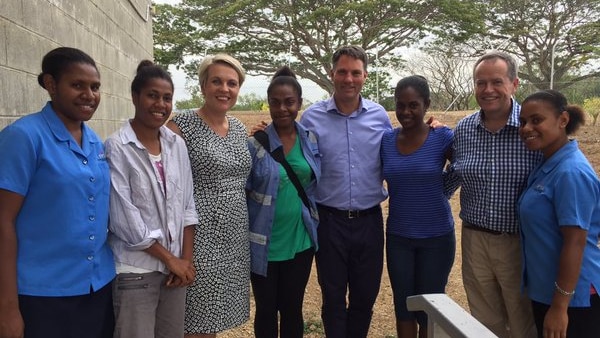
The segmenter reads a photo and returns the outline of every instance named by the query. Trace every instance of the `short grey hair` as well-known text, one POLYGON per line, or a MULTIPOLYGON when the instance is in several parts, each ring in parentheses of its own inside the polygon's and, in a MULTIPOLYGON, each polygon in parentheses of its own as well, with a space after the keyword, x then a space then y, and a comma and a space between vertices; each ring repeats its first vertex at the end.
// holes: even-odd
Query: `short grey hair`
POLYGON ((499 59, 505 61, 507 65, 507 74, 508 78, 512 81, 517 78, 518 71, 518 67, 516 62, 514 58, 509 54, 505 52, 495 50, 486 53, 478 59, 475 63, 473 67, 473 76, 475 73, 475 71, 478 65, 484 61, 491 60, 495 60, 499 59))

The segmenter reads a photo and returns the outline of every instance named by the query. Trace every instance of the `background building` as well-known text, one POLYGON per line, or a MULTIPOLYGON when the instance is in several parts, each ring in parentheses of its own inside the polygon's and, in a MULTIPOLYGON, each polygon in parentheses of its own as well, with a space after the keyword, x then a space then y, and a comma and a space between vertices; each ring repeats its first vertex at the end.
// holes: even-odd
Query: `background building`
POLYGON ((59 46, 66 46, 78 48, 86 52, 96 60, 101 76, 101 103, 90 124, 103 139, 117 129, 126 118, 133 116, 133 106, 131 102, 130 87, 138 62, 143 59, 152 59, 153 53, 152 22, 152 9, 150 0, 1 0, 0 5, 0 130, 20 117, 39 110, 49 98, 46 91, 37 84, 37 76, 41 70, 41 60, 48 51, 59 46))

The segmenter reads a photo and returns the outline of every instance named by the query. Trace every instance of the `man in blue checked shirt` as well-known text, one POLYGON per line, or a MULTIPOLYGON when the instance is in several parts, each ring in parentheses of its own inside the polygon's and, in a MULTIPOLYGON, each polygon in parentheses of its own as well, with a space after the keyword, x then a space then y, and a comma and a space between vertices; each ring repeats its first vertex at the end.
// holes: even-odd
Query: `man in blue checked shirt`
POLYGON ((542 158, 540 153, 527 150, 518 135, 520 106, 512 97, 518 87, 517 66, 515 60, 506 53, 494 51, 481 56, 475 64, 473 76, 476 99, 481 109, 458 122, 455 132, 453 169, 461 183, 460 202, 461 206, 460 217, 462 221, 462 265, 463 281, 472 315, 500 337, 535 337, 536 333, 530 303, 521 290, 521 247, 516 202, 525 185, 529 173, 542 158))

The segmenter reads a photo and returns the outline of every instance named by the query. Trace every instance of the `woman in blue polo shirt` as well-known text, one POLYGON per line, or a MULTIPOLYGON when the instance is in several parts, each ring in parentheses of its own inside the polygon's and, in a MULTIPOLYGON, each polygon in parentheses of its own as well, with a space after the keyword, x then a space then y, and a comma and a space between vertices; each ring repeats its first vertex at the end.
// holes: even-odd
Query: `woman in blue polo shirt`
POLYGON ((565 96, 556 91, 546 90, 531 94, 523 101, 520 116, 520 135, 528 149, 541 151, 544 159, 530 174, 526 188, 519 201, 523 255, 524 259, 523 286, 532 302, 535 323, 540 337, 600 337, 600 299, 598 295, 600 288, 600 249, 598 245, 600 230, 600 183, 594 170, 578 147, 577 141, 568 139, 584 122, 584 113, 578 106, 568 105, 565 96))
POLYGON ((112 253, 106 242, 109 210, 109 171, 101 140, 84 122, 92 117, 100 101, 100 75, 93 59, 78 49, 62 47, 53 50, 44 56, 38 82, 49 94, 51 100, 38 112, 21 118, 0 132, 0 252, 0 337, 42 337, 71 338, 90 337, 107 338, 112 336, 114 322, 110 281, 116 276, 112 253))
POLYGON ((311 208, 306 207, 284 168, 269 155, 261 144, 253 137, 249 138, 248 144, 253 163, 247 183, 251 250, 251 280, 256 306, 254 329, 255 337, 302 337, 304 326, 302 314, 302 307, 305 289, 309 278, 314 254, 317 247, 316 233, 318 220, 314 198, 314 190, 321 173, 316 137, 295 121, 302 104, 302 90, 292 71, 287 67, 282 67, 274 76, 267 90, 269 109, 273 123, 265 128, 271 150, 282 147, 285 158, 296 175, 306 193, 311 208), (281 322, 278 326, 278 313, 281 322))

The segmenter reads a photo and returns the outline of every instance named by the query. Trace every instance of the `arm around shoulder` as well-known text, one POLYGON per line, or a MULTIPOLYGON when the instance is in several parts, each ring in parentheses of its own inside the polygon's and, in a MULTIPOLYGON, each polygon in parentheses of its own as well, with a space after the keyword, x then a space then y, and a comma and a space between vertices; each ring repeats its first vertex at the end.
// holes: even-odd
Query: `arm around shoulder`
POLYGON ((165 126, 174 132, 178 135, 183 138, 183 134, 179 127, 173 120, 169 120, 165 126))

